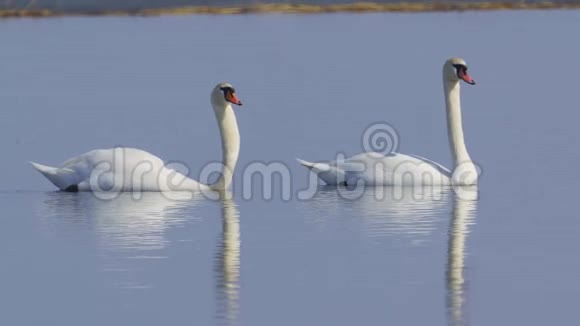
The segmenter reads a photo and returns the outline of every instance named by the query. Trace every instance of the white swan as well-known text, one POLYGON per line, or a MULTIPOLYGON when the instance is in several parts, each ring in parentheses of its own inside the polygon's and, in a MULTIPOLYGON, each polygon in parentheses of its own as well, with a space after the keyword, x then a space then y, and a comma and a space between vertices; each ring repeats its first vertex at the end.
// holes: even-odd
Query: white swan
POLYGON ((447 116, 448 135, 454 164, 453 172, 439 164, 420 156, 408 155, 392 152, 386 155, 374 152, 365 152, 349 158, 343 161, 336 161, 325 163, 314 163, 298 159, 299 163, 313 171, 321 180, 330 185, 354 185, 360 182, 370 186, 377 185, 471 185, 477 183, 478 172, 467 151, 464 139, 461 116, 460 99, 460 79, 471 85, 476 84, 468 74, 465 61, 460 58, 451 58, 444 63, 443 70, 443 79, 447 116))
POLYGON ((240 137, 236 118, 231 104, 242 105, 241 101, 236 97, 234 88, 229 83, 220 83, 211 92, 211 102, 218 124, 222 141, 223 159, 222 174, 215 184, 206 185, 189 178, 178 172, 165 166, 164 162, 157 156, 139 149, 122 147, 109 149, 100 149, 91 151, 70 159, 57 168, 30 162, 34 168, 40 172, 58 188, 65 191, 195 191, 227 189, 231 182, 234 170, 238 157, 240 145, 240 137))

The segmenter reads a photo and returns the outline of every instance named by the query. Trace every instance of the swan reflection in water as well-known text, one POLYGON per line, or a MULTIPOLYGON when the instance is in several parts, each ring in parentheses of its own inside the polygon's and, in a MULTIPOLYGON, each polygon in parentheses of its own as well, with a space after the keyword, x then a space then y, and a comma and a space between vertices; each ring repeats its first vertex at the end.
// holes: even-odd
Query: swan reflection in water
MULTIPOLYGON (((66 232, 67 227, 73 226, 75 233, 84 230, 94 234, 104 260, 104 271, 115 272, 117 283, 121 273, 126 276, 119 284, 122 289, 144 289, 152 286, 134 278, 136 258, 144 262, 165 258, 163 250, 169 243, 166 233, 170 228, 179 226, 192 219, 190 208, 197 206, 203 197, 191 198, 191 194, 184 194, 182 199, 177 193, 173 193, 171 200, 161 193, 143 193, 139 199, 135 199, 131 193, 121 193, 116 199, 104 201, 96 197, 91 193, 73 193, 51 192, 46 194, 41 207, 43 215, 48 217, 47 226, 58 232, 66 232)), ((222 231, 217 246, 215 260, 217 319, 225 324, 236 325, 239 313, 240 246, 240 229, 238 209, 229 192, 220 192, 222 231)))
POLYGON ((449 238, 446 273, 447 299, 448 321, 449 325, 458 326, 467 324, 464 314, 465 294, 465 279, 464 275, 465 271, 466 242, 471 226, 475 224, 475 220, 477 213, 477 186, 462 186, 453 197, 453 207, 449 230, 448 232, 449 238))
MULTIPOLYGON (((318 192, 316 200, 311 202, 310 207, 324 213, 320 216, 328 216, 328 212, 338 211, 347 212, 360 216, 364 234, 370 237, 378 237, 390 235, 398 235, 410 239, 415 244, 419 244, 427 238, 437 227, 437 223, 448 207, 451 188, 447 186, 435 186, 421 187, 388 186, 384 187, 366 187, 356 191, 361 191, 354 195, 349 194, 347 188, 321 187, 318 192)), ((320 223, 326 223, 325 219, 320 219, 320 223)))
POLYGON ((98 198, 91 193, 75 193, 51 192, 46 194, 42 207, 42 214, 49 217, 47 220, 51 228, 58 226, 57 232, 67 231, 62 226, 72 226, 76 229, 85 230, 94 235, 99 254, 103 259, 104 271, 122 273, 126 279, 121 281, 116 280, 121 288, 130 289, 147 288, 152 286, 136 280, 132 272, 136 269, 137 259, 144 260, 166 258, 164 250, 169 242, 166 232, 171 228, 177 227, 192 219, 192 215, 185 211, 199 203, 200 197, 192 197, 192 193, 172 193, 170 197, 162 193, 149 192, 141 193, 137 199, 132 193, 121 193, 115 198, 111 200, 103 200, 98 198))
MULTIPOLYGON (((395 187, 371 187, 364 189, 354 200, 348 200, 338 194, 336 188, 323 187, 319 190, 317 200, 310 202, 312 208, 323 213, 318 215, 328 216, 328 212, 342 210, 354 214, 360 214, 364 230, 368 237, 397 235, 411 238, 413 245, 420 244, 437 228, 439 216, 448 216, 448 208, 452 206, 448 232, 448 244, 445 269, 446 297, 446 308, 448 316, 448 323, 455 326, 465 325, 465 276, 464 278, 467 235, 474 224, 477 211, 478 190, 477 186, 432 187, 426 190, 409 187, 393 186, 395 187)), ((326 223, 323 218, 318 223, 326 223)))
POLYGON ((240 233, 239 212, 230 192, 220 192, 220 197, 222 216, 222 235, 217 247, 218 248, 215 259, 216 285, 217 311, 217 319, 222 323, 226 325, 235 325, 238 323, 239 307, 239 290, 240 268, 240 233))

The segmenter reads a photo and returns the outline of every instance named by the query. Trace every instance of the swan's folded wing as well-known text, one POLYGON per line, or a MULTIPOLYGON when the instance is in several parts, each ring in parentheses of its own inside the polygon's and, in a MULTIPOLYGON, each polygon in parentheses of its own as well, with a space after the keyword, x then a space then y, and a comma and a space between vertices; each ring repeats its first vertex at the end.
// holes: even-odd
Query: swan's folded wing
POLYGON ((425 162, 431 165, 442 173, 442 174, 450 176, 452 173, 452 172, 440 164, 431 160, 417 155, 411 154, 406 154, 409 156, 416 158, 425 162))

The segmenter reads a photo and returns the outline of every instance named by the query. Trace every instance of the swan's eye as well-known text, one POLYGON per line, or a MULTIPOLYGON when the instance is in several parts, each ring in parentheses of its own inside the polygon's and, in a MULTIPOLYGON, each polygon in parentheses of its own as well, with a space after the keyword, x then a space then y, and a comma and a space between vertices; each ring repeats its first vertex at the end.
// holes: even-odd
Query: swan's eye
POLYGON ((223 87, 219 89, 223 92, 225 93, 223 94, 234 93, 235 93, 235 89, 231 87, 223 87))
POLYGON ((465 65, 459 64, 454 64, 453 66, 456 70, 457 75, 459 76, 459 74, 468 72, 467 71, 467 67, 465 65))

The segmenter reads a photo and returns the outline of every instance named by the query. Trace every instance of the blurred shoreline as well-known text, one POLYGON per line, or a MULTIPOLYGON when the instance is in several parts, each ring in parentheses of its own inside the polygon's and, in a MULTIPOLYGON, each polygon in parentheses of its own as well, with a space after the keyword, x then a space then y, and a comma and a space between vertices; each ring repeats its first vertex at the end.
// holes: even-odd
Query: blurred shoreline
POLYGON ((7 1, 0 5, 0 18, 37 17, 84 16, 151 16, 207 14, 211 15, 226 14, 267 14, 271 13, 286 14, 309 14, 346 12, 359 13, 386 12, 404 12, 408 13, 421 12, 449 12, 472 11, 523 10, 576 9, 580 9, 580 1, 538 2, 523 1, 503 2, 499 1, 479 2, 447 2, 443 1, 419 2, 392 2, 386 3, 366 2, 315 4, 266 3, 231 5, 193 5, 162 7, 152 5, 152 7, 136 8, 129 3, 125 8, 120 7, 118 3, 114 6, 108 6, 103 1, 101 8, 75 5, 76 7, 60 5, 51 7, 47 4, 41 4, 37 1, 32 1, 27 4, 11 3, 7 1))

